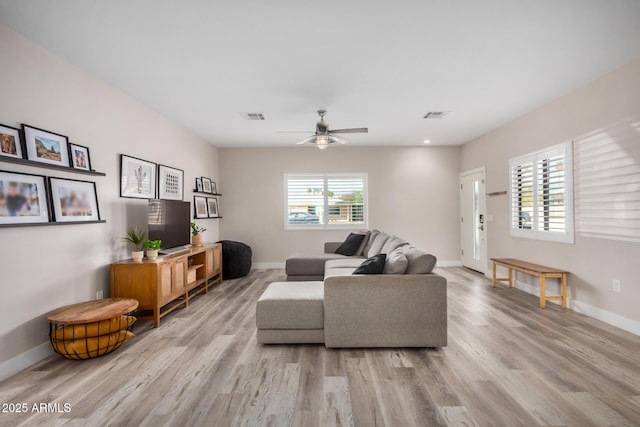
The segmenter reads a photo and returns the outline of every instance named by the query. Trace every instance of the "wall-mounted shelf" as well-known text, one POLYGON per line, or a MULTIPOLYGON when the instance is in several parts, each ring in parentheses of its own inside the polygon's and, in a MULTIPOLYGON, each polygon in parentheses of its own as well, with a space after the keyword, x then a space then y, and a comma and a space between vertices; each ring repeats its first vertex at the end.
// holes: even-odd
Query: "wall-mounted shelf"
POLYGON ((0 224, 0 228, 19 227, 23 227, 46 226, 53 226, 66 225, 89 224, 106 223, 106 220, 95 220, 91 221, 81 221, 59 222, 51 222, 35 223, 13 224, 0 224))
POLYGON ((106 176, 106 173, 98 172, 94 170, 89 171, 70 167, 54 165, 30 160, 26 159, 15 158, 9 157, 0 157, 0 161, 2 162, 18 164, 26 166, 36 167, 67 172, 81 174, 97 176, 106 176))
POLYGON ((209 196, 222 196, 222 194, 220 193, 211 193, 201 192, 196 189, 193 190, 194 194, 209 196))
POLYGON ((495 196, 506 195, 507 193, 507 191, 500 191, 496 192, 486 193, 486 195, 491 197, 495 196))

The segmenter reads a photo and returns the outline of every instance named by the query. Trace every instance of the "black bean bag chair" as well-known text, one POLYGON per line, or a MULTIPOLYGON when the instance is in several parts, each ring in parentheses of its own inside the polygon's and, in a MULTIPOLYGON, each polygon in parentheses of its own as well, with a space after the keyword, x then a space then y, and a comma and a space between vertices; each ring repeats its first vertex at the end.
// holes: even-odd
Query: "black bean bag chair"
POLYGON ((252 263, 252 250, 250 246, 240 242, 225 240, 217 242, 222 244, 223 280, 233 279, 243 277, 247 275, 250 272, 252 263))

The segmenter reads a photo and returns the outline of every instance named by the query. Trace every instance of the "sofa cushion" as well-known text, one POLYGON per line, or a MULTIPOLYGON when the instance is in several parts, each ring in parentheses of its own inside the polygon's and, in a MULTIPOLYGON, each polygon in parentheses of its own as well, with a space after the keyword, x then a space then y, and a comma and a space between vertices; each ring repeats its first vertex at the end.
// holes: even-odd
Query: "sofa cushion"
POLYGON ((327 254, 327 253, 322 254, 318 253, 319 254, 299 254, 290 256, 286 261, 286 274, 289 276, 324 276, 325 263, 327 260, 348 258, 343 255, 332 253, 327 254))
POLYGON ((407 258, 403 252, 402 247, 401 247, 394 250, 387 256, 383 272, 385 274, 404 274, 407 268, 408 262, 407 258))
POLYGON ((338 267, 330 268, 326 269, 324 279, 331 277, 342 276, 349 276, 353 274, 357 267, 358 266, 354 267, 338 267))
POLYGON ((378 254, 371 257, 364 261, 352 274, 382 274, 384 267, 386 258, 386 254, 378 254))
POLYGON ((396 249, 400 247, 404 246, 408 244, 405 240, 399 237, 395 236, 391 236, 385 243, 382 248, 380 253, 390 254, 392 252, 396 249))
POLYGON ((407 268, 404 274, 427 274, 431 273, 435 266, 437 260, 435 256, 412 246, 404 246, 402 249, 404 254, 408 260, 407 268))
POLYGON ((348 257, 339 259, 326 261, 325 267, 325 271, 335 268, 350 268, 354 269, 361 265, 365 259, 362 257, 348 257))
POLYGON ((375 229, 374 229, 370 231, 369 238, 365 247, 363 250, 363 256, 367 257, 367 255, 375 239, 380 232, 379 230, 375 229))
POLYGON ((374 240, 369 250, 365 255, 368 258, 381 253, 383 247, 386 242, 390 236, 383 232, 381 232, 376 235, 374 240))
POLYGON ((361 233, 365 235, 365 236, 360 246, 354 255, 357 256, 362 256, 369 241, 369 240, 371 233, 370 231, 366 231, 361 233))
POLYGON ((324 325, 324 309, 323 304, 324 284, 321 280, 311 282, 276 282, 270 284, 258 300, 256 307, 256 324, 259 329, 322 329, 324 325))
POLYGON ((363 242, 366 236, 365 234, 355 233, 350 233, 343 243, 335 250, 335 253, 340 255, 351 256, 356 255, 360 249, 363 242))

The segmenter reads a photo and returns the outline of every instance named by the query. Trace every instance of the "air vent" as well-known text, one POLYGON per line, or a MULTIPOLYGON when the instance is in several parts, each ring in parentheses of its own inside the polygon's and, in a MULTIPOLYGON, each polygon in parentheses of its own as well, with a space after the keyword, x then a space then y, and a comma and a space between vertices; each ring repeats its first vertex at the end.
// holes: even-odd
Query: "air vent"
POLYGON ((262 113, 256 113, 244 112, 239 114, 246 120, 265 120, 264 114, 262 113))
POLYGON ((431 111, 427 113, 426 113, 423 118, 426 119, 440 119, 444 117, 444 116, 448 114, 448 111, 431 111))

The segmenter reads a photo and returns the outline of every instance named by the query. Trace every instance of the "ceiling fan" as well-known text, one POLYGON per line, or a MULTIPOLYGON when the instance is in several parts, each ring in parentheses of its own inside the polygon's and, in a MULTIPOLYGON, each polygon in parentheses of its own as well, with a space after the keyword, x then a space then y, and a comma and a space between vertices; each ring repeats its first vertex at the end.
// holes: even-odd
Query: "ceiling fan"
MULTIPOLYGON (((320 150, 326 150, 330 144, 335 143, 345 144, 350 141, 345 138, 340 136, 336 136, 336 134, 354 133, 368 133, 368 128, 331 129, 329 129, 329 125, 324 121, 324 117, 328 112, 325 110, 318 110, 317 112, 321 119, 316 124, 315 134, 297 143, 298 146, 307 143, 316 144, 320 150)), ((311 131, 280 131, 277 133, 314 133, 311 131)))

